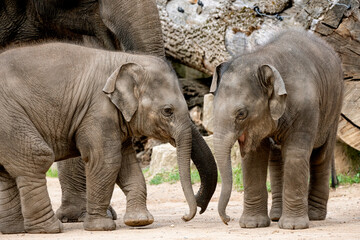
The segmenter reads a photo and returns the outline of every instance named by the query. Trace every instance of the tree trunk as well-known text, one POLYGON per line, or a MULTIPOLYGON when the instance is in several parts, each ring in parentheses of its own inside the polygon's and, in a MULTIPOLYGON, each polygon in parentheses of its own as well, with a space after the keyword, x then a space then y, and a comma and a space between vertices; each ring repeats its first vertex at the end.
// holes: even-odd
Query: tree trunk
POLYGON ((338 131, 338 137, 344 142, 350 146, 360 152, 360 91, 360 82, 354 81, 349 81, 345 83, 344 100, 342 111, 339 124, 338 131))

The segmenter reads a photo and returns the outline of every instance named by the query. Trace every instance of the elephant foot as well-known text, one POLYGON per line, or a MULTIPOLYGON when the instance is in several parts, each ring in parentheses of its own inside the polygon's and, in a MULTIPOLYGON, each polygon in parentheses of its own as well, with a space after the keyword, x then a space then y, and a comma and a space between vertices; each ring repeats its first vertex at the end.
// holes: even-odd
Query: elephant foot
POLYGON ((111 205, 110 204, 107 210, 107 217, 108 217, 114 220, 117 220, 117 214, 115 210, 113 209, 111 205))
POLYGON ((60 221, 64 223, 73 222, 83 222, 85 218, 86 214, 86 208, 73 205, 65 206, 67 205, 62 204, 58 210, 56 212, 56 216, 60 221))
POLYGON ((304 229, 309 228, 309 219, 307 215, 302 217, 290 217, 282 215, 278 223, 278 226, 283 229, 293 229, 291 230, 298 229, 304 229))
POLYGON ((280 218, 282 213, 282 209, 281 207, 277 207, 273 206, 270 211, 270 215, 269 213, 271 221, 277 222, 277 220, 278 222, 280 218))
POLYGON ((112 218, 95 215, 91 215, 87 214, 86 215, 83 225, 85 230, 90 231, 109 231, 114 230, 116 229, 116 225, 113 219, 112 218))
POLYGON ((5 225, 1 224, 0 227, 0 232, 3 234, 12 234, 23 233, 25 232, 24 223, 23 221, 18 221, 20 222, 12 222, 8 224, 5 225))
POLYGON ((312 207, 310 204, 309 206, 308 212, 309 220, 313 221, 324 220, 325 220, 327 213, 326 207, 325 209, 319 209, 321 208, 312 207))
MULTIPOLYGON (((56 212, 56 216, 60 221, 64 223, 73 222, 84 222, 84 221, 86 214, 86 209, 75 206, 67 206, 61 205, 61 206, 56 212)), ((110 206, 109 206, 107 210, 107 216, 112 219, 115 220, 117 219, 117 214, 114 209, 110 206)))
POLYGON ((241 228, 253 228, 268 227, 270 224, 270 220, 268 216, 269 215, 252 215, 242 214, 242 215, 239 222, 241 228))
POLYGON ((48 220, 47 219, 46 223, 31 225, 30 226, 25 224, 25 231, 28 233, 36 234, 39 233, 58 233, 62 232, 63 228, 63 226, 61 222, 57 219, 56 220, 55 216, 48 220))
POLYGON ((134 227, 140 226, 144 226, 152 224, 154 222, 154 218, 150 212, 146 209, 142 210, 135 210, 131 211, 127 210, 124 216, 124 221, 126 225, 134 227))

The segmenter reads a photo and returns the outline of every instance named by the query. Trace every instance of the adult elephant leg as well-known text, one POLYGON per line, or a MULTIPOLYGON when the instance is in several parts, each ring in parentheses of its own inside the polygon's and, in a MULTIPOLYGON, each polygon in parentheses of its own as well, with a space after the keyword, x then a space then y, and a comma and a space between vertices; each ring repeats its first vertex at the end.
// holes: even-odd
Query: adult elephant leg
POLYGON ((268 216, 267 200, 268 196, 266 187, 267 171, 270 147, 269 139, 265 139, 259 146, 256 150, 249 153, 243 158, 241 162, 242 166, 243 173, 244 195, 244 208, 243 213, 240 219, 240 227, 245 228, 266 227, 270 225, 270 220, 268 216))
POLYGON ((131 138, 123 144, 122 151, 122 162, 121 169, 116 182, 125 194, 127 203, 126 208, 126 212, 124 216, 124 221, 126 225, 131 226, 144 226, 153 223, 154 219, 150 212, 148 210, 146 204, 147 193, 146 189, 146 185, 144 177, 140 167, 137 161, 135 152, 133 148, 131 138))
POLYGON ((205 211, 216 188, 217 184, 217 180, 218 176, 216 163, 213 155, 210 149, 205 141, 193 123, 191 127, 192 131, 192 143, 191 158, 195 165, 200 175, 201 183, 199 190, 195 197, 196 197, 197 206, 201 208, 200 213, 201 214, 205 211))
POLYGON ((308 215, 310 220, 323 220, 326 218, 327 210, 327 204, 329 196, 329 180, 330 174, 331 164, 334 160, 334 148, 336 140, 336 131, 337 127, 333 127, 334 131, 330 133, 328 138, 325 144, 321 147, 313 150, 310 160, 310 181, 309 185, 308 206, 308 215))
POLYGON ((281 155, 281 148, 273 144, 272 144, 270 152, 269 161, 269 168, 271 188, 272 202, 271 210, 270 211, 270 219, 273 221, 277 221, 280 219, 282 212, 282 202, 283 180, 283 163, 281 155))
POLYGON ((0 166, 0 232, 4 234, 11 233, 18 233, 25 232, 24 225, 24 220, 21 211, 20 195, 14 178, 9 175, 4 168, 0 166))
POLYGON ((77 157, 58 162, 57 163, 58 174, 59 180, 61 186, 62 194, 62 200, 60 208, 56 211, 56 215, 58 219, 65 223, 68 222, 83 222, 86 214, 86 183, 85 170, 84 163, 80 157, 77 157))
MULTIPOLYGON (((56 211, 56 215, 59 220, 65 223, 68 222, 83 222, 85 218, 86 212, 86 205, 87 201, 86 196, 86 186, 85 165, 84 161, 79 157, 68 159, 63 161, 57 162, 58 174, 62 192, 62 200, 60 208, 56 211)), ((114 209, 110 205, 107 211, 107 215, 114 220, 117 220, 117 215, 114 209)))
POLYGON ((118 38, 122 43, 126 51, 135 51, 152 54, 159 56, 165 56, 164 46, 161 27, 158 10, 155 1, 151 0, 134 0, 130 1, 126 0, 119 0, 115 1, 107 0, 99 0, 100 11, 100 15, 104 23, 118 38))

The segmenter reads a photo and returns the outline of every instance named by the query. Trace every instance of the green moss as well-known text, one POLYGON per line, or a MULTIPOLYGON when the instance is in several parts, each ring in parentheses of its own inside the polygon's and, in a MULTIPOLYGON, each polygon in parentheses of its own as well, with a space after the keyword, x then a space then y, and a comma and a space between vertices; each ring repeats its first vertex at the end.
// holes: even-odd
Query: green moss
POLYGON ((156 185, 167 182, 170 183, 174 183, 180 180, 180 178, 179 174, 178 169, 174 169, 171 171, 166 171, 159 173, 158 173, 149 180, 149 184, 152 185, 156 185))
MULTIPOLYGON (((170 171, 166 171, 159 173, 158 173, 149 180, 149 184, 152 185, 157 185, 163 183, 168 183, 172 184, 180 180, 180 177, 178 169, 177 168, 170 171)), ((195 169, 196 170, 191 170, 190 175, 191 173, 191 182, 192 184, 201 182, 199 172, 195 169)), ((218 176, 218 180, 220 179, 218 176)))
POLYGON ((242 170, 240 166, 236 166, 238 167, 233 168, 233 182, 235 190, 239 191, 243 191, 244 190, 243 181, 243 177, 242 170))
POLYGON ((341 174, 337 175, 338 181, 339 181, 339 185, 344 185, 356 183, 360 183, 360 172, 359 172, 353 176, 347 175, 343 175, 341 174))
MULTIPOLYGON (((171 171, 166 171, 159 173, 158 173, 149 180, 149 184, 152 185, 158 185, 166 182, 172 184, 180 180, 180 177, 178 169, 174 169, 171 171)), ((243 191, 244 189, 242 177, 243 177, 242 170, 240 166, 236 166, 238 167, 233 168, 233 179, 234 189, 237 191, 243 191)), ((191 170, 191 180, 192 184, 201 182, 200 176, 197 170, 191 170)), ((218 173, 218 183, 221 183, 221 180, 220 173, 218 173)), ((267 182, 267 188, 269 192, 270 190, 270 184, 271 183, 267 182)), ((143 169, 143 173, 147 173, 145 172, 143 169)))
MULTIPOLYGON (((166 171, 158 173, 149 180, 148 181, 150 185, 156 185, 167 182, 172 184, 178 182, 180 179, 180 177, 178 169, 174 169, 171 171, 166 171)), ((243 175, 242 170, 240 165, 233 168, 233 186, 236 191, 244 191, 243 179, 243 175)), ((351 175, 337 175, 340 185, 343 185, 356 183, 360 183, 360 171, 353 176, 351 175)), ((197 170, 191 170, 191 180, 192 184, 201 182, 200 180, 200 176, 197 170)), ((266 182, 267 191, 271 193, 271 185, 269 181, 266 182)), ((221 178, 218 172, 218 183, 221 183, 221 178)), ((144 175, 149 170, 143 170, 144 175)), ((330 180, 329 183, 330 185, 330 180)))
POLYGON ((163 177, 161 175, 157 174, 149 181, 150 186, 151 185, 158 185, 164 182, 163 177))

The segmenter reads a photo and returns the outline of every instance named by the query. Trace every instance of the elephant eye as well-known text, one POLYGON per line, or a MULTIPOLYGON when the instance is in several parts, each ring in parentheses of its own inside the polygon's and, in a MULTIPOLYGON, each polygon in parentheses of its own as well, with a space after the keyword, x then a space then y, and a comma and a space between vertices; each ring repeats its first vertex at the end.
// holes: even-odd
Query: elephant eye
POLYGON ((236 114, 236 118, 239 120, 243 120, 247 117, 248 113, 249 112, 245 109, 239 109, 236 114))
POLYGON ((166 117, 169 117, 173 115, 174 111, 173 107, 169 105, 165 106, 162 110, 162 114, 166 117))

